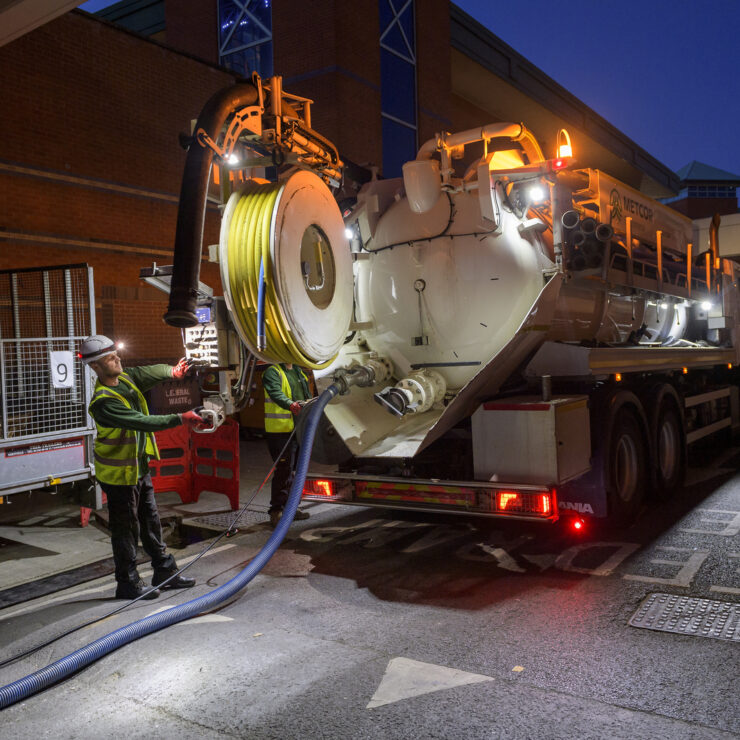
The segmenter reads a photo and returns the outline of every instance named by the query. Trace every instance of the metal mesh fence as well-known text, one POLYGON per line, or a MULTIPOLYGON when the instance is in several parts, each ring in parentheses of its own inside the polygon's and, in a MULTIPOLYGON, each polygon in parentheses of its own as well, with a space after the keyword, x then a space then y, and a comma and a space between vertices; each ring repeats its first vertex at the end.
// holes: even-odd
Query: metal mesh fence
MULTIPOLYGON (((51 351, 70 351, 70 340, 57 340, 0 340, 5 383, 4 404, 5 427, 3 437, 16 438, 86 427, 88 423, 86 406, 85 375, 82 363, 72 362, 69 371, 73 373, 73 388, 59 388, 53 386, 51 351)), ((77 351, 80 339, 72 341, 73 352, 77 351)))
POLYGON ((90 313, 88 268, 84 266, 72 267, 0 272, 0 338, 29 338, 77 336, 85 337, 90 334, 90 313))
POLYGON ((15 439, 88 427, 87 403, 90 395, 85 368, 75 359, 81 340, 91 333, 90 277, 86 266, 0 272, 0 439, 15 439), (62 352, 66 361, 60 363, 54 352, 62 352))

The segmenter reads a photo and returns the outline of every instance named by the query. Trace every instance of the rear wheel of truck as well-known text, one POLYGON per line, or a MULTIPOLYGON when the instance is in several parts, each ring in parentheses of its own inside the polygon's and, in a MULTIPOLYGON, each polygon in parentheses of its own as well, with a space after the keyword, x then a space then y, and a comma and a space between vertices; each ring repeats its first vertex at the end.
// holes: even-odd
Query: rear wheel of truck
POLYGON ((651 457, 650 478, 653 497, 659 500, 666 500, 676 495, 684 478, 686 463, 686 448, 684 430, 684 421, 681 414, 682 401, 673 385, 669 383, 658 383, 648 386, 643 392, 641 398, 649 419, 651 457))
POLYGON ((659 498, 666 499, 673 495, 681 485, 683 479, 685 464, 685 448, 683 439, 682 424, 678 411, 672 402, 666 398, 660 406, 657 412, 654 428, 656 493, 659 498))
POLYGON ((626 526, 634 519, 640 510, 645 495, 646 467, 647 456, 643 431, 637 415, 629 406, 623 406, 616 410, 609 425, 609 433, 604 452, 604 480, 606 491, 609 522, 618 527, 626 526))

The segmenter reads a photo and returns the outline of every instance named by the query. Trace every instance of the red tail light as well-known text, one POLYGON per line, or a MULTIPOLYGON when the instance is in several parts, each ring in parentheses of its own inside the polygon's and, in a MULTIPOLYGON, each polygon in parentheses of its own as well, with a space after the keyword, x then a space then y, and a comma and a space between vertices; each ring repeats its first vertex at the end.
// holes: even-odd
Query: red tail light
POLYGON ((540 494, 540 509, 543 514, 550 514, 552 509, 550 497, 550 493, 546 494, 540 494))
POLYGON ((334 481, 328 480, 307 480, 304 486, 303 494, 317 496, 334 497, 336 493, 335 485, 334 481))
POLYGON ((495 492, 495 509, 498 513, 536 515, 549 517, 553 514, 554 506, 554 491, 543 491, 537 492, 500 490, 495 492))
POLYGON ((499 491, 497 494, 497 508, 503 511, 507 509, 507 508, 511 510, 520 508, 518 501, 519 497, 518 493, 514 492, 499 491))

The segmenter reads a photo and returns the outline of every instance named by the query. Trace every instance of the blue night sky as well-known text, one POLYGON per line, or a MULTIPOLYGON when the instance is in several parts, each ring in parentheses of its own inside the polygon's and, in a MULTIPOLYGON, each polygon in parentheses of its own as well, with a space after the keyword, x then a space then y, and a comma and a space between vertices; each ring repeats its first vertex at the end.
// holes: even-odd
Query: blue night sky
MULTIPOLYGON (((456 4, 668 167, 675 170, 694 159, 740 176, 740 85, 739 81, 740 0, 559 0, 506 0, 457 0, 456 4)), ((81 7, 90 11, 111 4, 111 0, 92 0, 81 7)))
POLYGON ((740 176, 740 52, 740 0, 560 0, 521 0, 517 2, 494 0, 457 0, 456 4, 668 167, 675 170, 694 159, 740 176))

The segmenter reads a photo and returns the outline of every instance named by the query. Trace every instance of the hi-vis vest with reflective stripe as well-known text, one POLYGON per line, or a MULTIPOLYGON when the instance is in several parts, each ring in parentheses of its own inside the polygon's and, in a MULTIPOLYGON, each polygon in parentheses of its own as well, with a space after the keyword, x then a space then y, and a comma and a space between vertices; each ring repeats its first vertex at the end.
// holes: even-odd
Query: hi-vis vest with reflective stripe
MULTIPOLYGON (((293 414, 288 410, 284 409, 272 400, 265 389, 265 432, 272 433, 291 432, 294 428, 293 414)), ((291 389, 286 373, 280 365, 274 365, 275 369, 279 372, 281 379, 281 389, 282 393, 292 400, 291 389)), ((308 386, 308 379, 301 369, 295 368, 308 386)))
MULTIPOLYGON (((114 485, 134 485, 138 482, 139 473, 137 440, 137 431, 118 428, 103 427, 96 420, 97 434, 94 445, 94 451, 96 478, 103 483, 114 485)), ((128 408, 133 408, 127 398, 111 387, 101 384, 99 380, 95 386, 94 393, 89 406, 90 413, 94 404, 105 398, 116 398, 128 408)), ((142 413, 148 414, 148 407, 144 396, 129 376, 124 373, 118 379, 136 392, 142 413)), ((153 434, 140 432, 146 434, 145 452, 156 459, 160 458, 153 434)))

